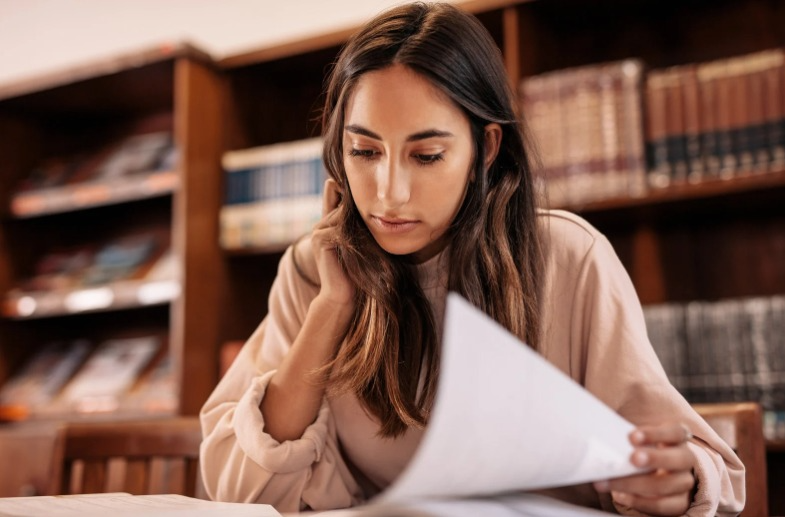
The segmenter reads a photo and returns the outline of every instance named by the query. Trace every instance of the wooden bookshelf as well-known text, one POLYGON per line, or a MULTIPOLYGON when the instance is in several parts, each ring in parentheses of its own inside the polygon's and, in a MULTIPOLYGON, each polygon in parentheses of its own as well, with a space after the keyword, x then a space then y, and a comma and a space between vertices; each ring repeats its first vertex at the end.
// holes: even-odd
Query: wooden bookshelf
MULTIPOLYGON (((564 207, 584 216, 609 238, 630 274, 644 304, 785 294, 785 171, 780 167, 761 175, 742 171, 728 179, 714 179, 656 189, 652 188, 639 197, 617 197, 564 207)), ((501 48, 511 85, 516 92, 522 79, 558 69, 638 57, 649 68, 660 68, 719 59, 785 46, 785 1, 757 2, 750 0, 697 0, 687 3, 666 3, 647 0, 628 2, 617 0, 559 0, 537 1, 507 0, 469 0, 460 5, 477 15, 501 48)), ((325 74, 353 28, 344 29, 229 57, 218 62, 226 75, 230 94, 227 111, 225 151, 312 137, 318 132, 317 119, 325 74)), ((266 311, 266 297, 281 249, 227 250, 228 284, 222 341, 245 340, 266 311)), ((772 512, 785 513, 785 504, 772 485, 772 512)), ((769 456, 782 454, 782 443, 768 443, 769 456)), ((782 479, 775 471, 772 480, 782 479)))
MULTIPOLYGON (((218 317, 206 301, 220 298, 223 265, 218 243, 217 213, 221 202, 220 164, 223 80, 207 54, 188 44, 166 43, 0 87, 0 151, 4 161, 0 174, 0 296, 4 300, 0 326, 0 383, 4 382, 40 347, 55 340, 85 338, 95 344, 126 335, 162 335, 166 341, 165 352, 173 372, 174 405, 166 414, 196 414, 218 380, 218 317), (164 233, 157 256, 168 255, 167 274, 150 277, 140 274, 93 285, 80 283, 44 290, 23 288, 36 262, 50 250, 111 243, 115 237, 151 230, 164 233), (111 156, 112 149, 130 136, 150 131, 169 133, 175 149, 170 168, 66 182, 40 188, 19 188, 35 168, 49 160, 67 161, 74 156, 93 161, 111 156), (204 281, 207 274, 216 281, 204 281)), ((138 408, 124 409, 122 403, 117 411, 92 415, 64 412, 51 417, 57 419, 122 419, 148 416, 138 408)))

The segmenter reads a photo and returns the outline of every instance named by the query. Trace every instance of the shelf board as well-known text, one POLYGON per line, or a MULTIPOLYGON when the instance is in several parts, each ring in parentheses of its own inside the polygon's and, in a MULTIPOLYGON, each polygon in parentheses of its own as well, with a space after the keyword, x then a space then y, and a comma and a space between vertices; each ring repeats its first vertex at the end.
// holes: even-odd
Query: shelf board
POLYGON ((776 439, 774 440, 766 440, 766 445, 767 451, 772 452, 785 452, 785 439, 776 439))
POLYGON ((173 280, 126 280, 104 285, 47 291, 12 291, 6 295, 2 305, 2 313, 5 317, 18 320, 26 320, 58 316, 136 308, 169 303, 179 296, 181 289, 180 282, 173 280))
POLYGON ((111 75, 182 57, 189 57, 205 62, 212 62, 211 56, 205 52, 187 42, 164 42, 164 43, 72 66, 8 84, 0 85, 0 101, 60 87, 92 79, 111 75))
MULTIPOLYGON (((327 31, 308 37, 266 45, 264 47, 224 57, 218 60, 218 67, 224 69, 234 69, 258 64, 323 50, 332 47, 340 47, 354 34, 360 29, 362 25, 352 25, 331 31, 327 31)), ((457 6, 466 11, 475 14, 501 9, 529 2, 534 0, 463 0, 457 2, 457 6)))
POLYGON ((779 168, 771 172, 751 174, 743 174, 727 179, 711 179, 692 184, 675 185, 651 190, 645 195, 640 197, 625 197, 611 198, 579 205, 566 206, 565 209, 583 214, 607 212, 678 203, 696 200, 726 197, 747 192, 763 191, 768 189, 785 187, 785 168, 779 168))
POLYGON ((232 248, 224 248, 224 251, 227 256, 241 256, 264 255, 282 253, 291 245, 296 241, 294 240, 284 242, 274 243, 267 245, 260 245, 232 248))
POLYGON ((172 194, 178 188, 179 180, 176 171, 164 171, 125 176, 56 187, 21 192, 14 195, 11 200, 11 214, 17 218, 26 218, 116 204, 172 194))

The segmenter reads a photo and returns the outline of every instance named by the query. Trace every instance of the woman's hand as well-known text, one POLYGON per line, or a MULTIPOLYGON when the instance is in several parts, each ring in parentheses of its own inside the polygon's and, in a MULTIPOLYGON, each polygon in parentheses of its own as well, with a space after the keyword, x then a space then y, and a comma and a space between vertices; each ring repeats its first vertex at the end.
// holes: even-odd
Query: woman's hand
POLYGON ((663 516, 684 515, 692 502, 692 493, 695 486, 695 479, 692 471, 694 466, 694 457, 687 444, 693 436, 685 426, 678 424, 663 424, 663 425, 639 427, 630 434, 630 440, 635 448, 630 460, 635 466, 652 469, 651 472, 598 482, 593 485, 600 492, 610 492, 614 501, 648 515, 663 516))
POLYGON ((347 306, 352 304, 355 295, 354 288, 342 268, 334 244, 338 229, 340 194, 337 183, 332 179, 328 179, 325 184, 323 200, 322 218, 314 227, 312 238, 313 251, 319 275, 321 287, 319 296, 323 299, 340 306, 347 306))

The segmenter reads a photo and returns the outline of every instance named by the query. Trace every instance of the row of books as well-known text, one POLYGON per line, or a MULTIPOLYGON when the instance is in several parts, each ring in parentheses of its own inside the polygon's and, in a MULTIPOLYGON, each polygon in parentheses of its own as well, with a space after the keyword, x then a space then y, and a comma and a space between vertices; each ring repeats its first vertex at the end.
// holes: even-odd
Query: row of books
POLYGON ((225 202, 220 215, 222 248, 229 249, 280 247, 292 242, 295 238, 310 231, 321 216, 321 200, 326 174, 321 155, 323 143, 321 137, 228 152, 223 157, 222 162, 225 173, 225 202))
POLYGON ((176 185, 175 163, 177 154, 170 131, 153 131, 126 135, 95 147, 89 147, 77 153, 53 156, 43 160, 17 185, 11 200, 11 213, 18 217, 25 217, 71 210, 78 208, 153 196, 172 191, 176 185))
POLYGON ((179 294, 177 267, 169 248, 169 233, 164 228, 127 233, 105 241, 54 249, 44 254, 34 263, 31 271, 23 277, 5 294, 3 302, 3 315, 11 317, 33 317, 100 309, 120 305, 124 306, 145 305, 167 302, 179 294))
MULTIPOLYGON (((672 384, 692 403, 756 401, 769 413, 769 429, 781 429, 778 413, 785 413, 785 306, 785 296, 773 296, 705 302, 675 303, 647 306, 644 310, 650 339, 672 384)), ((784 439, 785 434, 768 438, 784 439)))
POLYGON ((67 415, 101 414, 122 411, 146 413, 170 413, 176 410, 177 401, 172 366, 158 335, 106 340, 97 346, 85 339, 49 343, 34 354, 18 372, 0 387, 0 413, 20 419, 29 418, 46 418, 67 415))
POLYGON ((621 61, 561 70, 527 78, 522 81, 520 87, 521 110, 537 145, 541 162, 540 175, 547 182, 550 206, 576 205, 609 197, 642 195, 646 188, 642 105, 643 63, 635 58, 621 61))
POLYGON ((521 110, 537 145, 542 164, 541 173, 548 186, 549 199, 552 206, 579 206, 584 203, 621 196, 641 196, 651 189, 782 169, 785 164, 785 50, 777 49, 721 60, 646 71, 641 60, 633 59, 560 70, 523 79, 520 85, 521 110))
POLYGON ((765 172, 785 165, 785 56, 783 50, 778 49, 721 60, 651 71, 647 78, 646 89, 648 130, 647 137, 650 183, 657 188, 674 183, 698 182, 706 178, 732 177, 739 174, 765 172))

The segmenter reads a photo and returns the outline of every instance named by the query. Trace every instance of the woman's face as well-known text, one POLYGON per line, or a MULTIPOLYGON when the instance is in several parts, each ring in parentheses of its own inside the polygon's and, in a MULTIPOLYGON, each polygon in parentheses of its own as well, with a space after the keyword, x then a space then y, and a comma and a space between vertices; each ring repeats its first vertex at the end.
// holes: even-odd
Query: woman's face
POLYGON ((377 242, 386 251, 395 255, 412 255, 417 262, 425 261, 443 249, 446 243, 445 235, 464 199, 473 160, 473 148, 469 120, 453 102, 421 75, 402 65, 392 66, 364 74, 359 80, 347 103, 343 136, 344 164, 351 193, 361 216, 377 242))

